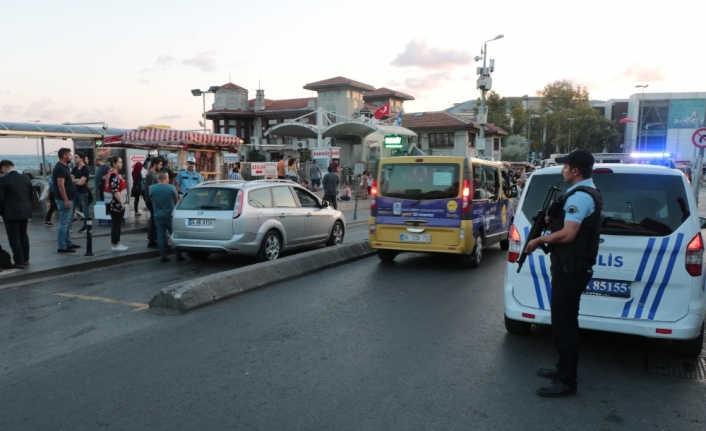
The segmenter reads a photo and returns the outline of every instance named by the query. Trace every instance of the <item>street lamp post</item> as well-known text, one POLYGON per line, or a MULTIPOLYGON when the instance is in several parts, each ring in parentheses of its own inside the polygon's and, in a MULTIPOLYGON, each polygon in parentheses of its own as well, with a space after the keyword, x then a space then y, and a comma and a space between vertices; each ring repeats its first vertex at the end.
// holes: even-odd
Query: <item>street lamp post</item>
MULTIPOLYGON (((481 54, 482 54, 483 66, 477 68, 478 79, 477 80, 477 89, 480 89, 482 94, 481 101, 481 105, 478 109, 477 121, 479 125, 479 133, 477 147, 480 156, 483 156, 485 151, 485 139, 484 126, 487 122, 486 93, 488 91, 492 88, 492 80, 490 76, 494 69, 494 59, 490 59, 490 66, 486 68, 487 50, 487 43, 504 37, 504 35, 500 34, 494 38, 485 42, 481 54)), ((482 58, 476 55, 475 61, 478 61, 482 58)))
POLYGON ((205 115, 205 94, 210 93, 216 93, 220 87, 218 86, 211 86, 208 90, 204 91, 199 89, 195 89, 191 90, 192 95, 196 97, 202 96, 203 104, 203 111, 202 115, 203 121, 203 130, 204 134, 207 133, 206 126, 207 121, 205 115))
MULTIPOLYGON (((645 88, 649 87, 649 83, 644 85, 636 85, 635 88, 642 88, 642 95, 641 102, 638 106, 638 135, 636 138, 636 151, 637 149, 639 152, 638 143, 639 138, 642 133, 641 128, 644 127, 644 105, 644 94, 645 88)), ((643 139, 643 144, 647 144, 646 143, 643 139)))
POLYGON ((570 128, 568 144, 567 153, 571 151, 571 139, 572 123, 575 118, 567 118, 567 119, 570 123, 570 128))

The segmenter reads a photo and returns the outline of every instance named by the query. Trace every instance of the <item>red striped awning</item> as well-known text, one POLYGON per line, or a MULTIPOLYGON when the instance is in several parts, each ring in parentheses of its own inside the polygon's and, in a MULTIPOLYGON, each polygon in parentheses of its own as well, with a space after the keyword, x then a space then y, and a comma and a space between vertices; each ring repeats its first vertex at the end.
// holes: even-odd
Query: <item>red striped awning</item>
POLYGON ((153 149, 163 148, 186 149, 210 149, 237 152, 237 148, 242 144, 242 140, 236 136, 219 134, 206 134, 197 132, 166 129, 139 129, 126 132, 122 135, 104 139, 104 145, 110 147, 153 149))

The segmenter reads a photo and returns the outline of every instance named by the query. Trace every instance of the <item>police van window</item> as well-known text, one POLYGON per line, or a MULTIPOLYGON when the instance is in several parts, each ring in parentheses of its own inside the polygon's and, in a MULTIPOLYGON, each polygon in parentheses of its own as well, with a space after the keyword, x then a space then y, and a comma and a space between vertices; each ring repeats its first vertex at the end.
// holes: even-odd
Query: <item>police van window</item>
POLYGON ((499 183, 497 168, 492 166, 482 166, 484 173, 484 187, 488 199, 493 200, 497 199, 498 195, 499 183))
POLYGON ((378 189, 379 196, 395 198, 412 199, 445 199, 458 197, 460 180, 460 165, 449 163, 393 163, 382 165, 378 189))
MULTIPOLYGON (((606 173, 593 175, 595 186, 603 193, 603 211, 601 217, 601 234, 635 236, 666 236, 674 232, 688 217, 687 193, 680 177, 659 175, 606 173)), ((570 187, 563 182, 561 174, 554 175, 537 175, 532 178, 522 205, 522 213, 530 220, 536 213, 544 199, 549 186, 558 184, 563 193, 570 187)))
POLYGON ((473 175, 472 188, 473 192, 472 199, 475 200, 482 200, 487 199, 487 194, 484 186, 486 183, 486 178, 485 171, 482 165, 473 165, 472 171, 473 175))

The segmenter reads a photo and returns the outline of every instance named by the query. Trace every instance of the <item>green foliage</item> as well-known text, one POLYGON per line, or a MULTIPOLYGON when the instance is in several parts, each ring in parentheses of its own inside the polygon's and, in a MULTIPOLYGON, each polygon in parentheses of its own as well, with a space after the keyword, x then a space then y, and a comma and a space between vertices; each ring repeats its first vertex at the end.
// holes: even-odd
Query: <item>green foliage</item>
POLYGON ((527 145, 527 141, 526 137, 516 134, 514 134, 509 136, 503 140, 503 146, 522 145, 527 145))
MULTIPOLYGON (((488 109, 488 122, 509 132, 511 131, 511 122, 507 112, 507 100, 494 91, 491 91, 487 93, 486 100, 486 105, 488 109)), ((476 102, 476 112, 481 103, 481 99, 479 97, 476 102)))
POLYGON ((249 149, 247 160, 250 162, 262 162, 266 161, 266 157, 265 156, 261 151, 254 149, 249 149))
POLYGON ((529 147, 526 142, 526 139, 520 136, 514 135, 505 140, 505 144, 502 149, 501 154, 501 160, 506 161, 512 161, 519 162, 526 161, 528 157, 529 147), (508 145, 508 140, 513 137, 520 138, 513 141, 518 143, 508 145))
POLYGON ((528 112, 524 108, 522 100, 518 99, 513 99, 510 105, 510 114, 512 122, 512 130, 507 130, 515 135, 525 135, 528 117, 528 112))

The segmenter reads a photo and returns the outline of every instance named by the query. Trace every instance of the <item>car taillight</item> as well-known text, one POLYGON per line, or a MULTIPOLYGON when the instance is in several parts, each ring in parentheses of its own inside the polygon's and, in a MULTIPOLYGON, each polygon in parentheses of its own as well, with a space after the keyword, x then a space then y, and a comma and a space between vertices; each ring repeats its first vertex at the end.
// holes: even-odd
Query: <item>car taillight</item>
POLYGON ((463 183, 462 196, 462 213, 468 213, 471 207, 470 200, 471 191, 470 187, 470 183, 468 179, 464 179, 463 183))
POLYGON ((373 179, 370 192, 371 200, 370 205, 370 209, 372 210, 376 210, 376 199, 378 191, 377 186, 377 179, 373 179))
POLYGON ((243 194, 242 191, 238 194, 236 202, 237 212, 234 216, 233 219, 237 219, 242 213, 243 197, 242 199, 243 194))
POLYGON ((515 226, 516 225, 512 225, 511 228, 508 239, 509 239, 509 246, 508 261, 512 263, 516 262, 518 260, 521 253, 521 238, 519 232, 515 226))
POLYGON ((702 266, 704 246, 702 237, 700 231, 689 243, 686 250, 685 265, 687 272, 692 276, 700 276, 702 273, 702 266))

